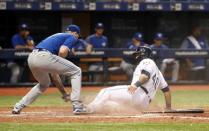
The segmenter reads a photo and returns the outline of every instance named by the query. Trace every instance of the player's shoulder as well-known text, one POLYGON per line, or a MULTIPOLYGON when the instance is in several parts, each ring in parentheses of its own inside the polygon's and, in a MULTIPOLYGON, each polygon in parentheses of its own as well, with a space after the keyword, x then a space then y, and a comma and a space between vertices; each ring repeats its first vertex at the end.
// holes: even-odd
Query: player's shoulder
POLYGON ((68 33, 62 33, 61 36, 62 34, 64 39, 65 38, 69 40, 69 39, 73 40, 77 40, 78 39, 74 36, 68 33))
POLYGON ((28 35, 27 38, 29 40, 33 40, 33 37, 30 35, 28 35))
POLYGON ((48 37, 56 38, 59 37, 60 38, 64 36, 68 36, 68 34, 66 33, 54 33, 56 34, 52 34, 52 35, 48 37))
POLYGON ((96 37, 96 35, 94 34, 90 35, 86 38, 88 39, 91 39, 96 37))
POLYGON ((12 39, 19 39, 20 37, 20 35, 18 34, 14 34, 12 37, 12 39))
POLYGON ((140 62, 138 66, 139 66, 140 69, 146 69, 151 68, 149 70, 156 68, 156 64, 155 63, 152 59, 148 58, 144 59, 140 62))
POLYGON ((134 49, 135 47, 132 43, 128 42, 130 43, 126 43, 126 48, 129 49, 134 49))
POLYGON ((128 40, 125 44, 125 47, 128 48, 132 45, 133 45, 131 41, 132 40, 128 40))

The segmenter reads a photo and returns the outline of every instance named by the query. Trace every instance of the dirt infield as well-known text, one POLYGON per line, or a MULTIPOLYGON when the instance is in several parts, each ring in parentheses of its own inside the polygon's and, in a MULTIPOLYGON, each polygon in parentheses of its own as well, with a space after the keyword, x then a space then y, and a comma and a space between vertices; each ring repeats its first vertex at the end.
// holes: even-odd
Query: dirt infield
POLYGON ((34 107, 29 107, 24 110, 20 115, 15 115, 11 114, 11 109, 7 108, 0 108, 0 122, 19 122, 17 123, 32 122, 34 123, 39 122, 81 122, 85 123, 94 122, 180 122, 205 123, 209 123, 209 113, 207 110, 205 113, 201 114, 139 114, 141 113, 135 114, 128 114, 130 115, 124 114, 98 114, 78 115, 73 115, 69 107, 57 107, 51 108, 44 107, 40 108, 34 107))
MULTIPOLYGON (((31 107, 25 108, 23 112, 19 115, 15 115, 11 114, 11 108, 5 107, 1 107, 0 110, 0 122, 19 122, 21 123, 28 122, 80 122, 86 123, 93 122, 182 122, 186 122, 186 123, 190 122, 195 123, 209 123, 209 109, 205 109, 205 113, 195 114, 162 114, 164 113, 158 114, 144 114, 137 112, 139 113, 129 114, 119 114, 115 113, 115 114, 110 113, 112 114, 105 113, 107 114, 99 114, 77 115, 73 115, 70 106, 68 107, 64 106, 66 107, 31 107)), ((0 95, 8 96, 11 95, 24 95, 31 88, 0 88, 0 95)), ((194 85, 196 86, 172 86, 172 90, 196 90, 198 87, 198 90, 209 90, 209 86, 200 86, 194 85)), ((57 88, 49 88, 47 92, 45 93, 52 93, 57 92, 57 88)), ((90 87, 91 88, 84 88, 84 90, 97 90, 102 89, 98 87, 94 88, 90 87)))

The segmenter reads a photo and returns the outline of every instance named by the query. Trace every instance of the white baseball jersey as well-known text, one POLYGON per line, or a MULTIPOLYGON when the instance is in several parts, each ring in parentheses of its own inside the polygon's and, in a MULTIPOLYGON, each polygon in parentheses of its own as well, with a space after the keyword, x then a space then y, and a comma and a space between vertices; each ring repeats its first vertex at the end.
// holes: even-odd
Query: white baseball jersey
POLYGON ((164 78, 162 74, 155 63, 152 59, 143 59, 138 65, 135 70, 133 76, 132 82, 131 85, 133 85, 138 81, 142 71, 144 70, 144 71, 149 73, 150 75, 150 79, 144 84, 142 86, 147 89, 148 93, 148 97, 149 95, 151 99, 153 99, 159 87, 159 89, 161 89, 166 88, 168 85, 164 78))
POLYGON ((102 111, 107 106, 103 106, 107 103, 113 107, 116 107, 116 105, 122 105, 125 103, 126 107, 127 106, 129 102, 132 105, 143 110, 148 108, 148 107, 150 103, 150 99, 153 100, 158 88, 162 89, 167 87, 168 85, 158 68, 153 60, 149 59, 143 59, 136 68, 134 73, 133 75, 133 79, 131 85, 133 85, 138 81, 142 71, 144 70, 145 72, 149 73, 150 77, 150 78, 145 84, 141 85, 148 90, 148 94, 141 88, 137 89, 134 94, 129 93, 128 90, 129 85, 120 85, 102 89, 98 94, 96 97, 88 106, 92 111, 93 112, 100 110, 102 111))

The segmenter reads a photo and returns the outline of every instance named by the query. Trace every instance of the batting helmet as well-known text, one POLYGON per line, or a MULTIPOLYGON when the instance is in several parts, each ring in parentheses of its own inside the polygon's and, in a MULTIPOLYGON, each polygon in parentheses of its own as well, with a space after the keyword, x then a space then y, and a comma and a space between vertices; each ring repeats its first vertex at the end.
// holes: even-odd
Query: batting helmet
POLYGON ((150 47, 146 46, 139 46, 135 52, 133 54, 135 58, 137 61, 138 62, 139 62, 144 59, 147 58, 152 58, 152 49, 150 47))

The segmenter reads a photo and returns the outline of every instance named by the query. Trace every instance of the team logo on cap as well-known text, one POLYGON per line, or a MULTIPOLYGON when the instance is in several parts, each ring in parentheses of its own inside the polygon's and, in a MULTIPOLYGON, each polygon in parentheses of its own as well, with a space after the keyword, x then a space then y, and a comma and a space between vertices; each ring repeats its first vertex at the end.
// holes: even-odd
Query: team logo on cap
POLYGON ((162 34, 160 33, 159 32, 158 37, 162 37, 162 34))
POLYGON ((143 36, 140 34, 138 34, 138 37, 141 38, 143 36))
POLYGON ((26 24, 22 24, 22 27, 25 28, 28 26, 26 24))

